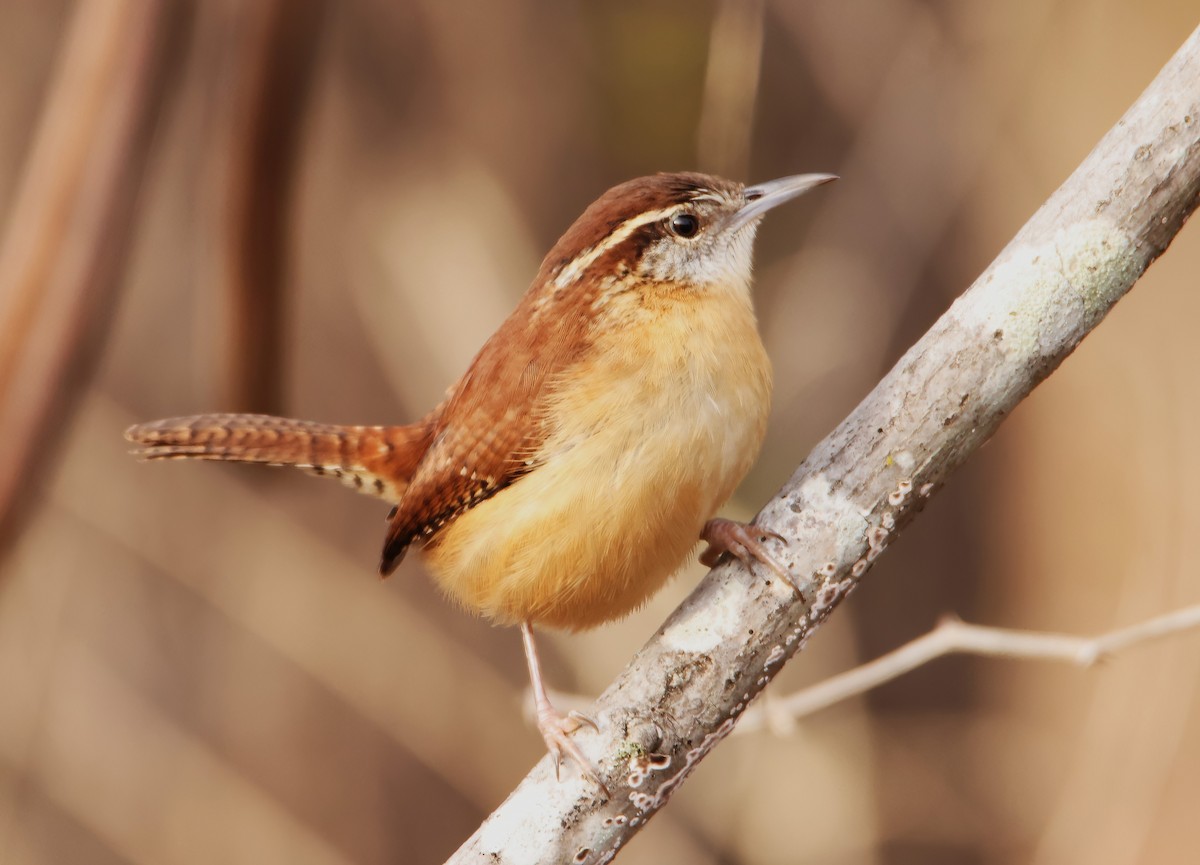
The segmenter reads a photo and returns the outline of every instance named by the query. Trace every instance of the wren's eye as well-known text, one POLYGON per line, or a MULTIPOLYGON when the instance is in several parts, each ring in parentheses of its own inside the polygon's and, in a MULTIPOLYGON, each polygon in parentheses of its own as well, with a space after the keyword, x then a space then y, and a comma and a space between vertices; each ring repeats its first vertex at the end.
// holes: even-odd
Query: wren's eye
POLYGON ((680 213, 671 217, 668 221, 668 227, 671 232, 677 236, 684 238, 689 238, 693 237, 698 233, 700 226, 699 218, 689 213, 680 213))

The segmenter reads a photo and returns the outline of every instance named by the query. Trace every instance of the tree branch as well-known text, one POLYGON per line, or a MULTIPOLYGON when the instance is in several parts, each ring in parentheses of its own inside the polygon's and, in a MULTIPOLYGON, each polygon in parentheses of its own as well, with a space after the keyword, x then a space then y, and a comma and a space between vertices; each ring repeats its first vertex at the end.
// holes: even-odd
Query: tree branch
POLYGON ((1017 403, 1057 367, 1166 247, 1196 206, 1200 186, 1200 29, 1184 44, 1142 96, 981 276, 907 353, 847 419, 816 448, 759 515, 759 523, 788 537, 787 548, 776 553, 803 589, 800 593, 766 573, 750 574, 733 562, 716 567, 680 606, 590 710, 601 731, 577 733, 581 749, 598 766, 610 798, 572 773, 559 784, 545 758, 449 861, 503 863, 605 863, 652 817, 710 750, 731 731, 742 711, 849 593, 894 537, 967 457, 982 445, 1017 403))
MULTIPOLYGON (((1200 628, 1200 605, 1192 605, 1122 628, 1091 637, 1001 628, 967 623, 953 616, 944 617, 934 629, 875 659, 774 700, 770 691, 743 713, 733 733, 737 735, 756 733, 768 728, 774 735, 788 735, 794 730, 796 721, 887 683, 941 657, 955 653, 1023 660, 1056 660, 1087 668, 1126 648, 1200 628)), ((585 710, 590 700, 576 693, 551 692, 551 699, 561 709, 585 710)), ((526 720, 532 724, 535 720, 530 693, 527 689, 526 720)))
POLYGON ((943 656, 956 653, 1029 660, 1056 660, 1087 668, 1125 648, 1200 628, 1200 605, 1193 605, 1123 628, 1092 637, 1014 630, 967 623, 953 617, 945 618, 931 631, 882 656, 768 704, 765 700, 744 713, 736 729, 739 734, 767 729, 785 734, 796 720, 868 691, 943 656))
POLYGON ((94 1, 76 4, 54 76, 0 244, 0 428, 5 431, 6 458, 0 462, 0 547, 16 538, 37 476, 49 460, 96 362, 108 328, 133 231, 138 192, 150 152, 157 118, 177 52, 174 40, 185 16, 182 8, 149 0, 94 1))

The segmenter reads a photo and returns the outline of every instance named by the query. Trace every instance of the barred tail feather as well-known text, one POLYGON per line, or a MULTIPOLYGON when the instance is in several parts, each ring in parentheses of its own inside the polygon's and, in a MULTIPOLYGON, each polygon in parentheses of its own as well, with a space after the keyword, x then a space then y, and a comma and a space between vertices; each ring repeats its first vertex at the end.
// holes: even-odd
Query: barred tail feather
POLYGON ((132 426, 125 433, 125 438, 137 445, 134 455, 147 459, 202 459, 293 466, 318 475, 336 477, 355 489, 395 502, 399 500, 431 438, 431 424, 423 423, 400 427, 332 425, 254 414, 210 414, 168 419, 132 426))

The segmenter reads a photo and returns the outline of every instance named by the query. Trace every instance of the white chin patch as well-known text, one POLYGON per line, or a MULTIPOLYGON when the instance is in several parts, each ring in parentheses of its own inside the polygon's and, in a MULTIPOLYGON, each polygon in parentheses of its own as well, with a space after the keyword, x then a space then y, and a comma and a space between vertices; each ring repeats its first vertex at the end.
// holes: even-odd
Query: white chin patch
POLYGON ((747 284, 750 280, 752 265, 753 243, 757 225, 757 220, 742 229, 722 243, 672 244, 655 250, 651 270, 655 277, 664 281, 683 277, 686 281, 699 285, 726 284, 747 284))

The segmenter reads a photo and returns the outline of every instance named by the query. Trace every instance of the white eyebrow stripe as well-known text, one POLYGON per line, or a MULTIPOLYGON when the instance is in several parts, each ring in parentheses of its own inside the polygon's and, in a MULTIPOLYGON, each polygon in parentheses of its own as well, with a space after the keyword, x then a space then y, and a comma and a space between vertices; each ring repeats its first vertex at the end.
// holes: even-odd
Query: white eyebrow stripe
POLYGON ((603 254, 628 238, 639 227, 665 218, 686 206, 685 204, 677 204, 669 207, 642 213, 626 221, 613 231, 598 244, 582 252, 563 267, 554 280, 554 286, 558 289, 565 288, 577 280, 587 268, 603 254))

